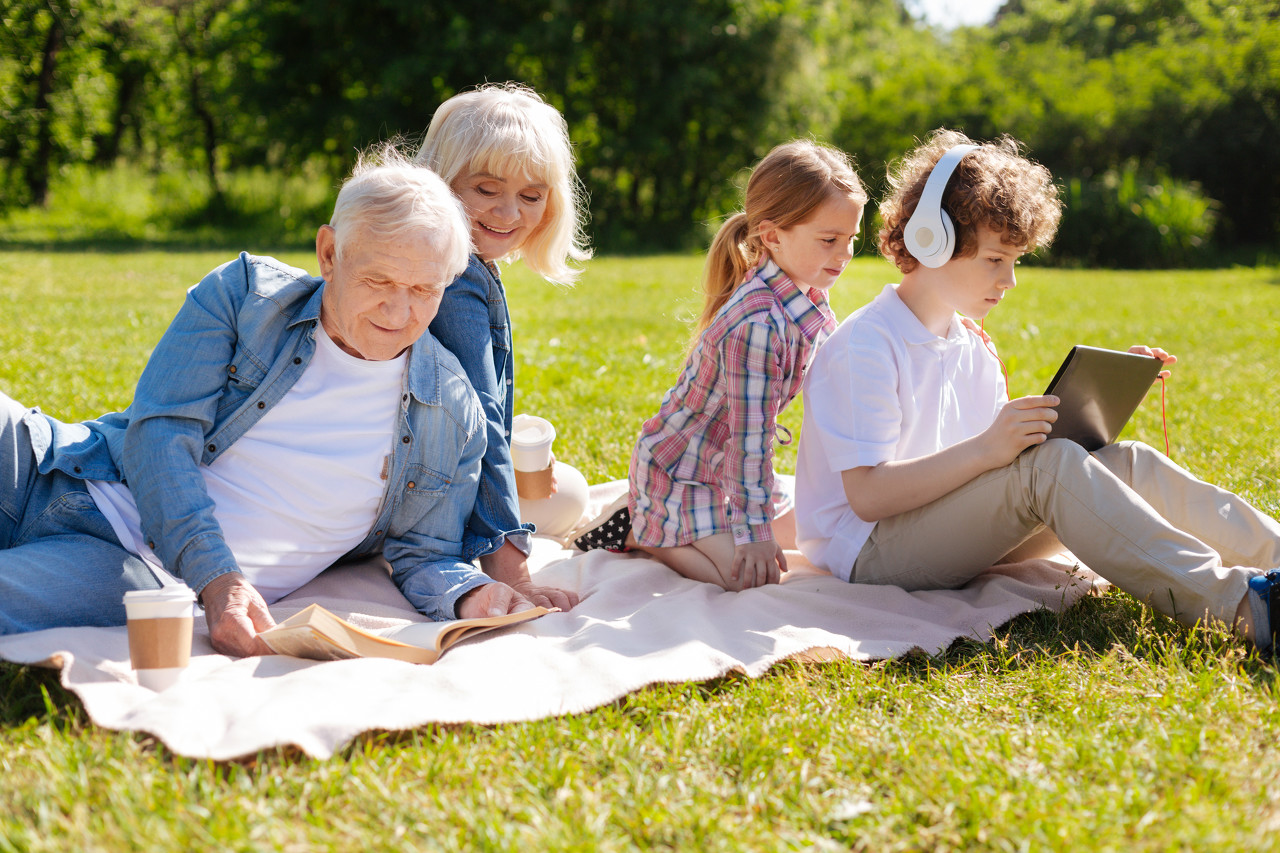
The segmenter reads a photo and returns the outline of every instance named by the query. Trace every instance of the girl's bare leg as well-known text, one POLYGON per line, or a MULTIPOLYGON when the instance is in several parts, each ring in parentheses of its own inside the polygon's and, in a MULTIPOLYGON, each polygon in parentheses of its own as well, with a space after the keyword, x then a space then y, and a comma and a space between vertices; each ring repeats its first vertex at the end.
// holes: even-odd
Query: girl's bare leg
POLYGON ((694 580, 713 584, 730 591, 738 591, 741 585, 731 579, 731 570, 734 548, 732 534, 722 533, 698 540, 688 545, 672 547, 648 547, 639 545, 632 534, 627 535, 627 546, 648 554, 684 577, 694 580))

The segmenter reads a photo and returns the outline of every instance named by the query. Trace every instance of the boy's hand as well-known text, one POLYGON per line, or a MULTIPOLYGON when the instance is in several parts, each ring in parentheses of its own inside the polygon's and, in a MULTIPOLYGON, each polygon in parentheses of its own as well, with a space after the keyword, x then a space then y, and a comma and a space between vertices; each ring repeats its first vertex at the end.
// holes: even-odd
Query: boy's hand
MULTIPOLYGON (((1143 345, 1134 345, 1127 350, 1131 353, 1157 358, 1166 366, 1170 366, 1177 362, 1177 357, 1158 347, 1155 348, 1143 345)), ((1160 371, 1159 378, 1164 379, 1168 379, 1172 372, 1166 369, 1160 371)))
POLYGON ((1047 439, 1058 416, 1055 407, 1061 402, 1058 397, 1051 395, 1016 398, 1005 404, 993 423, 982 435, 994 468, 1008 465, 1026 448, 1043 442, 1047 439))
POLYGON ((730 581, 739 590, 779 583, 781 573, 787 571, 786 559, 782 549, 775 541, 750 542, 735 546, 732 564, 730 581))

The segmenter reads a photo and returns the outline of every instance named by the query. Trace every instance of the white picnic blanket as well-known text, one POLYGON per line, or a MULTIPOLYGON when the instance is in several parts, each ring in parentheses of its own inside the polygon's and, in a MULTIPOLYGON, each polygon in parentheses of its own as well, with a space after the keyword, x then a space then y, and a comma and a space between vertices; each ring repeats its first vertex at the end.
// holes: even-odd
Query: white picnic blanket
MULTIPOLYGON (((178 684, 160 694, 138 686, 129 663, 125 628, 62 628, 0 638, 0 659, 59 668, 63 684, 78 695, 94 723, 111 729, 152 733, 177 754, 224 761, 287 743, 323 759, 363 731, 411 729, 429 723, 504 723, 587 711, 652 683, 708 680, 734 671, 758 678, 779 660, 794 657, 877 659, 897 657, 917 648, 934 654, 962 636, 987 641, 993 630, 1017 614, 1042 607, 1064 610, 1096 586, 1098 578, 1063 561, 1034 561, 1000 567, 957 591, 906 592, 896 587, 846 584, 807 566, 798 553, 788 553, 793 569, 781 585, 733 593, 682 578, 655 561, 634 554, 580 553, 538 536, 530 563, 539 582, 576 590, 583 598, 577 608, 462 642, 430 667, 371 659, 319 663, 281 657, 234 659, 213 653, 202 620, 197 619, 191 665, 178 684)), ((278 621, 315 602, 368 628, 421 620, 390 581, 384 565, 372 562, 336 567, 271 608, 278 621)), ((592 488, 591 511, 608 503, 621 486, 614 482, 592 488)))

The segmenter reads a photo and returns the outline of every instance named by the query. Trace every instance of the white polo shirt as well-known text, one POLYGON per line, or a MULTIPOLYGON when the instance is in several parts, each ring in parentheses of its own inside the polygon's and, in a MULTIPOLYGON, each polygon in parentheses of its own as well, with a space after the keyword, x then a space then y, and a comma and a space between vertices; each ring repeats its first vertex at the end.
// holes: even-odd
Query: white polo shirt
POLYGON ((798 546, 810 561, 846 581, 875 523, 860 519, 850 507, 843 489, 842 472, 853 468, 930 455, 984 431, 1008 398, 1001 367, 993 352, 954 315, 945 339, 930 333, 900 298, 891 283, 873 301, 850 315, 819 349, 804 385, 804 411, 796 474, 796 511, 798 546))

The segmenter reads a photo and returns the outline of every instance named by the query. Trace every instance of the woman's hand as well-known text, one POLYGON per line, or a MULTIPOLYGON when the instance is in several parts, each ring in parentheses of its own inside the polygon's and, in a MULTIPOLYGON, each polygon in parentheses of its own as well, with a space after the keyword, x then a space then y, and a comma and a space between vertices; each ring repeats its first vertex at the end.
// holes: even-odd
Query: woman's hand
POLYGON ((508 585, 498 582, 491 582, 466 592, 456 605, 456 613, 459 619, 494 617, 531 609, 534 605, 508 585))

